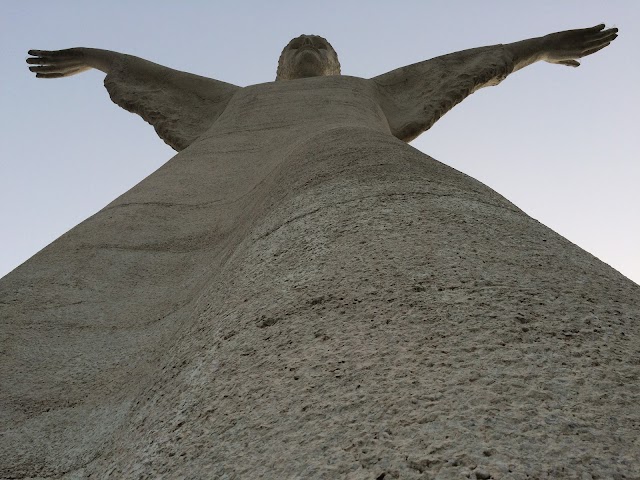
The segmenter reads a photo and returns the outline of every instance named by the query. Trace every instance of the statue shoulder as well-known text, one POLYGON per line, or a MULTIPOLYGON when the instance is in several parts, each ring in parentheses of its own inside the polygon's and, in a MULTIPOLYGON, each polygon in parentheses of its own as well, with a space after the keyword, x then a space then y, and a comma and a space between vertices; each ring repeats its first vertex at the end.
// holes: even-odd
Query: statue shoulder
POLYGON ((498 84, 512 72, 514 67, 512 55, 502 44, 466 50, 445 55, 399 68, 371 79, 376 84, 380 104, 386 115, 393 133, 398 138, 408 142, 427 130, 442 116, 465 98, 481 88, 498 84))
POLYGON ((168 68, 140 58, 128 55, 122 55, 105 78, 104 84, 112 100, 121 107, 140 116, 154 127, 158 135, 173 148, 178 151, 184 149, 211 126, 224 110, 230 99, 241 87, 213 79, 168 68))

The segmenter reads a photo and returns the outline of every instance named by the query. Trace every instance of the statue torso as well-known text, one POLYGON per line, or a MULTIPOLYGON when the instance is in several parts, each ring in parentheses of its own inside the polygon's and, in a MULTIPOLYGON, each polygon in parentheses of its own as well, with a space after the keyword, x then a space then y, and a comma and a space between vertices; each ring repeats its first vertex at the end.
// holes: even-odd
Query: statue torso
POLYGON ((325 130, 344 127, 362 127, 380 131, 389 132, 385 117, 377 102, 375 84, 365 79, 346 76, 328 76, 286 81, 273 82, 249 86, 239 90, 231 100, 223 113, 208 132, 202 137, 201 141, 221 145, 231 141, 235 144, 241 143, 267 149, 277 138, 277 148, 299 142, 310 136, 314 136, 325 130))

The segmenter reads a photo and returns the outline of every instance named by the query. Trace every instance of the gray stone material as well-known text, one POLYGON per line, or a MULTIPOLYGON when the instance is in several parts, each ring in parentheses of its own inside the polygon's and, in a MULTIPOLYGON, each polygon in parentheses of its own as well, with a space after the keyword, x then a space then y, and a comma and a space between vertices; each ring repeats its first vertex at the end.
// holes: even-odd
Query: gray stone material
POLYGON ((6 276, 0 284, 2 326, 0 476, 8 478, 345 478, 349 479, 542 478, 640 478, 638 427, 640 420, 640 286, 530 217, 487 186, 421 153, 398 138, 375 81, 336 75, 273 82, 236 90, 212 126, 155 173, 6 276))

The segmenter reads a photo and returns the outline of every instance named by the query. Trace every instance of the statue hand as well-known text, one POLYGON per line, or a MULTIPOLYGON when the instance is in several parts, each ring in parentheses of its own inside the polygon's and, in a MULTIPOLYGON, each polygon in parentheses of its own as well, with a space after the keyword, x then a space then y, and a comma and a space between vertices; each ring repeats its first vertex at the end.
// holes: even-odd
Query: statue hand
POLYGON ((37 50, 29 50, 29 55, 35 56, 27 59, 27 63, 38 65, 29 67, 29 70, 36 73, 36 78, 58 78, 71 76, 93 68, 85 63, 85 55, 82 48, 72 48, 68 49, 55 51, 37 50))
POLYGON ((601 24, 594 27, 583 29, 571 30, 550 34, 542 37, 543 47, 543 60, 552 63, 575 67, 581 65, 576 59, 592 54, 609 45, 617 36, 618 28, 613 28, 604 30, 605 25, 601 24))
POLYGON ((37 65, 29 67, 29 70, 36 73, 36 78, 58 78, 72 76, 90 69, 95 68, 107 73, 118 53, 109 51, 89 48, 71 48, 67 49, 54 51, 38 50, 29 50, 28 54, 34 56, 26 60, 27 64, 37 65))

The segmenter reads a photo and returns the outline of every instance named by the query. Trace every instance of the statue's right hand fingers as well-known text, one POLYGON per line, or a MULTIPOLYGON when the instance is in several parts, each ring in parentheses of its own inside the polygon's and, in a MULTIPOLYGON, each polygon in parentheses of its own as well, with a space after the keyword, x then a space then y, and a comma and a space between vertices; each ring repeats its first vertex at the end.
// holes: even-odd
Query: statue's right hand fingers
POLYGON ((79 73, 81 66, 77 64, 75 65, 69 66, 61 68, 60 66, 56 65, 39 66, 35 66, 29 67, 29 71, 36 73, 38 78, 46 78, 52 76, 50 75, 58 74, 61 76, 69 76, 75 73, 79 73))
POLYGON ((29 67, 29 70, 33 72, 46 72, 50 73, 57 72, 61 72, 65 70, 82 67, 83 63, 76 60, 68 60, 60 62, 54 63, 49 62, 45 60, 33 61, 28 61, 32 59, 27 59, 27 63, 36 64, 36 66, 29 67))
POLYGON ((86 69, 77 68, 72 70, 68 70, 64 72, 42 73, 36 73, 36 78, 59 78, 68 77, 82 72, 86 69))
POLYGON ((33 56, 42 57, 58 58, 67 57, 76 57, 84 55, 81 48, 71 48, 69 49, 65 49, 52 51, 44 50, 29 50, 28 54, 33 56))
POLYGON ((62 64, 66 64, 69 62, 75 62, 77 63, 83 61, 84 55, 82 49, 75 48, 71 49, 61 50, 56 51, 36 50, 29 50, 28 54, 34 56, 26 59, 27 63, 32 64, 45 65, 62 64))

